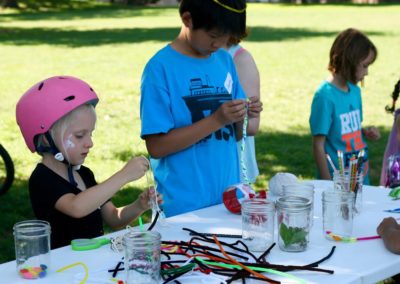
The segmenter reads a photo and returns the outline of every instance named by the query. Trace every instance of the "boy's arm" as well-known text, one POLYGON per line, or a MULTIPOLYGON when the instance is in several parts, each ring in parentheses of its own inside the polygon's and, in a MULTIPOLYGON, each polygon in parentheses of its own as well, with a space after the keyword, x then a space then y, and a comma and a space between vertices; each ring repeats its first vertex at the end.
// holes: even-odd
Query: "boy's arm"
POLYGON ((313 149, 313 154, 318 170, 320 174, 320 178, 323 179, 327 180, 331 180, 331 175, 330 175, 327 163, 326 157, 326 153, 324 147, 326 137, 322 135, 317 135, 313 136, 313 143, 312 141, 313 149))
POLYGON ((144 138, 146 142, 146 146, 149 153, 153 158, 160 158, 180 151, 187 148, 226 125, 242 121, 244 117, 246 109, 245 108, 245 100, 233 100, 224 103, 211 115, 188 126, 172 129, 168 133, 147 135, 144 138))
POLYGON ((390 217, 382 220, 377 229, 377 232, 379 236, 381 236, 386 248, 390 251, 396 254, 400 254, 400 226, 396 221, 394 218, 390 217))

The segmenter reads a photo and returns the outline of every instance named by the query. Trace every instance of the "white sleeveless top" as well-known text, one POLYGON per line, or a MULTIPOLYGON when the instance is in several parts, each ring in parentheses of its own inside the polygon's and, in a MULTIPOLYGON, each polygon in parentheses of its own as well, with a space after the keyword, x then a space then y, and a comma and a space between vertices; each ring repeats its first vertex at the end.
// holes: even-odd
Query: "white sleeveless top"
MULTIPOLYGON (((255 183, 256 179, 259 174, 259 171, 256 158, 255 147, 255 141, 254 136, 247 136, 245 141, 244 162, 247 169, 247 178, 250 183, 255 183)), ((239 45, 232 45, 228 50, 229 53, 233 58, 245 49, 239 45)), ((237 141, 237 149, 240 160, 241 158, 241 141, 237 141)), ((244 180, 243 173, 241 170, 241 181, 243 184, 244 180)))

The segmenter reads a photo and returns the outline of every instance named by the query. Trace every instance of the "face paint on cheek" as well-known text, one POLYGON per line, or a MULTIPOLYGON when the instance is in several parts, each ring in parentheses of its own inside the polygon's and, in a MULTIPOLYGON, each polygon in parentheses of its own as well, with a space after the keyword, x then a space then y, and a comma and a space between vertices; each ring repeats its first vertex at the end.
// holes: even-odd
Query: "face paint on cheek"
POLYGON ((72 135, 70 135, 67 139, 66 141, 65 139, 64 146, 66 150, 72 148, 76 147, 75 146, 75 145, 71 140, 72 135))

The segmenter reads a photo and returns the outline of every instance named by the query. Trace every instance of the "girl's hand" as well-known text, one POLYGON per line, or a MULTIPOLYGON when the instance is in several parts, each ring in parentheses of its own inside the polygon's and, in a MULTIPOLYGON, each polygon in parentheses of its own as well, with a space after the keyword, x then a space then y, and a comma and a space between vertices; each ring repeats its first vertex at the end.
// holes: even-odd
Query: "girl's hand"
POLYGON ((241 121, 243 120, 246 112, 246 101, 244 100, 231 100, 233 101, 228 101, 222 104, 214 113, 214 115, 219 122, 223 125, 229 124, 241 121))
POLYGON ((128 182, 136 180, 144 176, 149 167, 149 162, 145 157, 141 156, 139 157, 135 157, 128 161, 126 165, 123 167, 122 171, 126 178, 128 182))
POLYGON ((259 97, 250 97, 249 100, 250 100, 248 103, 248 114, 249 118, 254 118, 259 117, 261 112, 263 109, 263 105, 259 97))
POLYGON ((145 211, 151 208, 152 204, 151 200, 156 198, 159 205, 163 203, 163 199, 161 194, 157 194, 157 197, 155 196, 155 192, 154 187, 150 187, 150 188, 140 194, 139 199, 139 203, 140 205, 142 210, 145 211))
POLYGON ((366 138, 370 140, 376 141, 376 140, 380 139, 381 136, 379 130, 375 127, 372 126, 370 127, 363 128, 363 133, 366 138))

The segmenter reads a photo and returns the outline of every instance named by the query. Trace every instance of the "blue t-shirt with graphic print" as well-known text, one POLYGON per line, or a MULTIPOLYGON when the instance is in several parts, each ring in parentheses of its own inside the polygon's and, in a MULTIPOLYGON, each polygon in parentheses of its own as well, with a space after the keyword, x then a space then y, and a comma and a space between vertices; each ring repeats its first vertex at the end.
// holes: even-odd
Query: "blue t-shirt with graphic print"
MULTIPOLYGON (((140 108, 141 124, 141 137, 154 134, 167 133, 173 129, 184 127, 199 121, 215 112, 223 102, 246 97, 239 83, 234 63, 230 55, 222 49, 213 53, 207 58, 191 58, 176 51, 168 44, 153 56, 147 64, 142 75, 140 108)), ((159 159, 151 159, 158 190, 163 195, 164 203, 162 207, 167 217, 221 203, 223 191, 229 186, 240 182, 239 161, 236 149, 235 129, 233 124, 229 124, 218 130, 187 148, 159 159)))
MULTIPOLYGON (((341 90, 325 80, 317 90, 314 96, 311 108, 311 113, 309 121, 312 135, 321 135, 326 136, 325 147, 325 151, 331 158, 338 170, 338 158, 337 151, 340 150, 344 153, 344 159, 345 167, 348 167, 350 158, 354 155, 357 156, 361 149, 365 151, 363 168, 364 174, 364 184, 369 184, 369 175, 368 148, 361 131, 363 118, 361 93, 359 87, 351 83, 347 82, 348 88, 347 92, 341 90)), ((332 177, 333 175, 333 169, 328 165, 332 177)))

